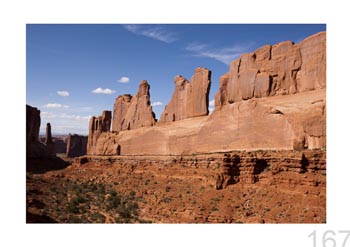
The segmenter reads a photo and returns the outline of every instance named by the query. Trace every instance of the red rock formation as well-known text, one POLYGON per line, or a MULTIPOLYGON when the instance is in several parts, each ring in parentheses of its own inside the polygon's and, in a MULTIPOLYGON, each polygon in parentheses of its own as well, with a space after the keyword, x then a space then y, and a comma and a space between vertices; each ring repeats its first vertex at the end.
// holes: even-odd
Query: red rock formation
POLYGON ((72 135, 70 133, 67 139, 67 144, 66 155, 69 157, 75 157, 82 156, 87 154, 87 149, 88 137, 86 136, 78 135, 76 134, 72 135))
POLYGON ((176 121, 188 118, 208 115, 208 111, 209 93, 211 81, 211 71, 205 68, 197 68, 189 82, 188 83, 187 79, 179 75, 174 78, 175 88, 172 98, 168 105, 166 106, 164 111, 161 116, 159 123, 170 122, 176 121))
POLYGON ((26 130, 26 141, 28 146, 28 143, 34 143, 38 141, 39 135, 40 124, 41 124, 40 112, 37 108, 26 105, 26 130))
POLYGON ((45 143, 46 145, 52 143, 53 143, 51 131, 51 127, 50 123, 47 123, 46 132, 46 136, 45 143))
POLYGON ((40 142, 39 141, 39 132, 41 121, 40 114, 40 110, 32 106, 26 105, 26 154, 27 158, 31 158, 50 157, 55 156, 55 151, 51 136, 51 127, 49 123, 47 124, 47 128, 46 145, 40 142))
POLYGON ((93 116, 90 118, 89 127, 88 143, 87 148, 87 153, 90 154, 95 154, 96 144, 98 139, 103 132, 108 132, 110 131, 111 121, 111 111, 106 110, 102 112, 102 115, 97 117, 93 116))
MULTIPOLYGON (((122 131, 117 134, 106 132, 100 133, 93 141, 94 152, 87 154, 104 155, 186 155, 200 153, 223 152, 234 150, 288 150, 321 149, 326 147, 325 39, 325 33, 319 33, 308 38, 296 45, 288 41, 272 46, 264 46, 252 53, 243 55, 238 59, 232 62, 229 72, 222 76, 220 80, 220 89, 215 98, 215 110, 210 116, 206 115, 208 111, 208 95, 210 83, 210 71, 202 68, 196 69, 195 74, 189 83, 182 75, 175 77, 175 91, 170 102, 161 116, 160 123, 173 122, 169 124, 159 124, 145 128, 135 128, 128 131, 122 131)), ((126 113, 124 119, 131 119, 126 117, 130 113, 126 113)), ((120 98, 120 102, 128 101, 120 98)), ((130 104, 128 111, 132 108, 130 104)))
POLYGON ((300 91, 305 91, 317 89, 326 87, 326 32, 322 32, 311 36, 307 38, 300 43, 300 48, 302 59, 302 63, 300 73, 297 77, 297 86, 300 91))
POLYGON ((123 123, 125 119, 125 116, 128 110, 131 103, 132 96, 129 94, 119 95, 115 102, 114 107, 113 114, 112 131, 114 132, 118 132, 122 130, 123 123))
POLYGON ((52 139, 51 128, 51 127, 50 123, 47 123, 46 131, 46 135, 45 144, 48 150, 49 154, 52 154, 50 155, 55 156, 56 154, 55 149, 55 145, 52 139))
POLYGON ((233 61, 230 66, 230 71, 221 80, 220 85, 220 89, 215 98, 217 107, 223 105, 249 99, 254 97, 257 98, 279 95, 291 94, 325 88, 326 84, 326 32, 321 32, 307 38, 299 44, 295 44, 290 41, 282 42, 272 46, 268 45, 264 46, 249 54, 244 54, 238 59, 233 61))
POLYGON ((150 103, 150 94, 149 92, 150 86, 146 80, 142 80, 139 86, 138 93, 132 97, 128 94, 119 96, 116 100, 114 106, 113 118, 112 131, 117 132, 124 130, 128 130, 135 129, 141 127, 148 126, 152 126, 156 123, 155 116, 152 110, 152 107, 150 103))

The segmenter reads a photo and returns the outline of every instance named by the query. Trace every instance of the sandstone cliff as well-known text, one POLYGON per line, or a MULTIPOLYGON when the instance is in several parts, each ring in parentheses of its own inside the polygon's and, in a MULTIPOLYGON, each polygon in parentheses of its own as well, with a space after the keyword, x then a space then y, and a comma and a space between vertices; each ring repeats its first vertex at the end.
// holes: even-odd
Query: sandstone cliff
POLYGON ((92 116, 90 119, 89 126, 89 131, 87 149, 87 153, 90 154, 95 154, 96 147, 97 145, 97 141, 102 133, 105 132, 109 132, 110 130, 112 116, 111 118, 111 111, 103 111, 101 116, 95 117, 96 116, 92 116))
POLYGON ((50 123, 47 123, 45 145, 39 141, 39 132, 41 121, 40 115, 40 111, 36 108, 26 104, 26 154, 27 158, 53 157, 56 156, 54 142, 53 144, 51 133, 51 127, 50 123))
POLYGON ((152 110, 152 107, 150 103, 150 94, 149 92, 150 86, 146 80, 142 80, 140 84, 137 94, 133 97, 128 94, 119 96, 116 100, 114 106, 113 115, 112 132, 118 132, 124 130, 129 130, 141 127, 148 126, 152 126, 156 123, 155 116, 152 110))
POLYGON ((73 135, 69 134, 69 135, 67 138, 67 142, 66 155, 69 157, 76 157, 80 156, 88 154, 87 153, 87 149, 88 137, 75 134, 73 135))
MULTIPOLYGON (((89 145, 94 151, 87 154, 96 155, 184 155, 199 153, 224 152, 235 150, 288 150, 321 149, 326 147, 326 56, 325 31, 307 38, 298 45, 288 41, 272 46, 263 46, 252 53, 243 55, 231 63, 230 71, 221 77, 219 91, 215 96, 215 111, 208 117, 208 96, 210 84, 210 71, 202 68, 196 69, 190 83, 181 76, 175 77, 175 91, 170 103, 166 106, 158 125, 142 128, 135 128, 117 133, 105 132, 100 132, 89 145), (168 124, 161 123, 172 122, 168 124)), ((121 97, 119 101, 121 112, 128 107, 128 97, 121 97)))
POLYGON ((215 98, 215 103, 216 107, 252 98, 258 98, 279 95, 293 94, 313 90, 321 89, 326 87, 326 32, 320 32, 305 39, 299 45, 289 41, 282 42, 272 46, 268 45, 262 47, 251 53, 243 55, 231 63, 229 72, 220 78, 220 89, 215 98))
POLYGON ((196 68, 193 76, 191 77, 190 82, 185 78, 179 75, 174 78, 175 88, 172 98, 168 105, 166 106, 164 111, 161 116, 159 123, 170 122, 176 121, 193 117, 203 116, 208 115, 209 92, 210 88, 211 80, 211 71, 205 68, 196 68))

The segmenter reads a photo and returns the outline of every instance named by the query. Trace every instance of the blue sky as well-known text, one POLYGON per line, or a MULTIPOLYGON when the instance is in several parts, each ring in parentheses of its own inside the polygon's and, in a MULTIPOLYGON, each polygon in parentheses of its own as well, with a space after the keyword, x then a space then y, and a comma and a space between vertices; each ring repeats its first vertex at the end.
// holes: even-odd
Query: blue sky
POLYGON ((212 82, 209 100, 213 100, 219 85, 219 77, 228 71, 230 62, 243 53, 250 52, 265 44, 274 44, 288 39, 298 43, 306 37, 315 33, 326 30, 326 25, 283 24, 261 25, 214 24, 210 25, 199 24, 165 25, 126 25, 110 24, 106 25, 36 24, 28 24, 26 28, 26 103, 41 109, 41 134, 45 131, 46 122, 51 122, 53 134, 65 134, 70 133, 87 134, 89 116, 100 115, 103 110, 112 110, 115 98, 119 95, 128 93, 134 95, 141 80, 146 79, 151 86, 151 98, 153 109, 158 119, 172 96, 174 88, 173 78, 180 73, 189 80, 196 67, 206 67, 212 71, 212 82))

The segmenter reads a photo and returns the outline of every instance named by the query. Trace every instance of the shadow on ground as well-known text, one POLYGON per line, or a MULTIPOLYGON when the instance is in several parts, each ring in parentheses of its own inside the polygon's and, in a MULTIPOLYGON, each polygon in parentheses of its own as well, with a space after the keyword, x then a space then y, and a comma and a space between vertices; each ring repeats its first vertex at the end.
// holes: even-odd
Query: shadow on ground
POLYGON ((30 173, 37 174, 41 174, 50 171, 63 169, 69 166, 71 163, 64 160, 58 157, 51 157, 49 158, 27 158, 26 163, 26 171, 30 173))
POLYGON ((38 215, 30 213, 27 210, 26 215, 26 223, 57 223, 56 221, 49 217, 45 215, 38 215))

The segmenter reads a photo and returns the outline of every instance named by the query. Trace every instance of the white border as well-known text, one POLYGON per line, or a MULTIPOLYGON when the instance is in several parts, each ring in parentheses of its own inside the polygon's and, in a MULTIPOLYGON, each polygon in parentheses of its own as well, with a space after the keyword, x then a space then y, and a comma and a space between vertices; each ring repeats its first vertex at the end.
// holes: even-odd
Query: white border
POLYGON ((1 73, 1 103, 2 157, 0 186, 1 194, 0 224, 2 225, 1 246, 12 246, 24 244, 28 246, 118 246, 122 245, 159 246, 177 246, 200 245, 217 246, 312 246, 312 240, 306 236, 316 229, 320 237, 325 230, 350 230, 348 193, 350 172, 347 157, 349 136, 347 117, 349 113, 348 104, 349 84, 348 80, 349 52, 348 18, 348 9, 344 2, 306 1, 295 0, 287 2, 281 1, 247 1, 233 2, 220 0, 212 1, 150 1, 88 1, 84 0, 74 1, 37 1, 2 1, 0 5, 1 29, 0 63, 1 73), (25 23, 327 23, 327 29, 327 164, 327 225, 321 225, 186 225, 153 225, 149 226, 139 225, 25 225, 25 149, 24 145, 25 127, 25 23))

